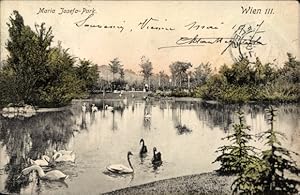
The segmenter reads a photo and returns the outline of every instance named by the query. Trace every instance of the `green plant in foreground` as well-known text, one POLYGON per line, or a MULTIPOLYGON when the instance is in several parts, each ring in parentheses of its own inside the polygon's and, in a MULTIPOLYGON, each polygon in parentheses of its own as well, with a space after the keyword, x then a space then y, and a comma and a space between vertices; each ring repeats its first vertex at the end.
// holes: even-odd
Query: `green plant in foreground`
POLYGON ((242 194, 255 194, 263 192, 263 188, 260 184, 261 180, 261 176, 263 173, 267 168, 267 164, 263 160, 259 159, 256 161, 252 162, 248 164, 244 170, 232 184, 231 187, 233 190, 233 194, 237 193, 242 194))
POLYGON ((283 133, 274 130, 274 125, 275 109, 271 107, 267 110, 268 116, 268 121, 270 125, 270 129, 264 132, 260 135, 260 139, 266 140, 265 144, 268 148, 262 152, 262 159, 254 163, 249 164, 241 175, 233 182, 232 187, 234 187, 233 193, 237 192, 247 194, 259 193, 268 194, 291 194, 298 193, 297 187, 300 183, 299 180, 292 179, 292 175, 299 175, 300 170, 297 166, 295 161, 292 158, 292 154, 298 154, 290 151, 282 147, 278 137, 280 136, 285 137, 283 133))
POLYGON ((248 141, 252 140, 252 136, 246 132, 250 131, 250 127, 245 125, 245 121, 244 119, 243 112, 239 111, 238 113, 239 117, 239 123, 233 125, 234 130, 233 134, 227 135, 224 139, 230 140, 231 144, 226 146, 219 147, 216 152, 221 152, 222 154, 216 158, 215 162, 221 162, 221 167, 217 171, 218 173, 227 175, 243 173, 246 166, 250 163, 257 161, 258 158, 254 156, 255 152, 255 148, 248 145, 248 141))

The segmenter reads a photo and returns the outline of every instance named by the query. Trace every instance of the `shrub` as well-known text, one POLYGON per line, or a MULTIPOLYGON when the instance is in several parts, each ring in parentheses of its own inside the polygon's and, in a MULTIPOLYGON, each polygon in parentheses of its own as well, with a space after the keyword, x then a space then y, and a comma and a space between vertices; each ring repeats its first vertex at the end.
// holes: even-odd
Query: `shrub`
POLYGON ((182 90, 177 90, 179 91, 176 90, 174 91, 172 91, 170 95, 172 97, 191 97, 192 96, 191 92, 187 92, 182 90))
POLYGON ((248 141, 252 140, 252 136, 246 132, 250 131, 250 127, 245 125, 243 113, 239 110, 238 114, 239 119, 239 123, 233 125, 233 133, 222 139, 228 139, 231 143, 230 145, 224 146, 218 148, 217 152, 221 152, 222 154, 216 158, 216 159, 213 163, 217 162, 221 162, 221 167, 216 171, 222 174, 236 174, 243 173, 245 169, 248 164, 256 161, 258 159, 252 154, 255 154, 255 148, 248 145, 248 141))
POLYGON ((267 111, 268 117, 268 121, 270 125, 270 129, 264 132, 260 135, 260 139, 266 140, 265 144, 268 148, 262 152, 262 159, 258 161, 249 164, 234 182, 233 181, 234 192, 249 194, 257 193, 272 194, 291 194, 298 193, 298 190, 296 186, 300 184, 299 181, 291 178, 291 175, 299 175, 300 171, 295 162, 292 158, 293 153, 299 155, 296 153, 292 152, 281 146, 281 142, 279 140, 279 136, 285 137, 283 133, 274 130, 275 109, 271 107, 267 111), (286 178, 286 173, 290 174, 290 176, 286 178))

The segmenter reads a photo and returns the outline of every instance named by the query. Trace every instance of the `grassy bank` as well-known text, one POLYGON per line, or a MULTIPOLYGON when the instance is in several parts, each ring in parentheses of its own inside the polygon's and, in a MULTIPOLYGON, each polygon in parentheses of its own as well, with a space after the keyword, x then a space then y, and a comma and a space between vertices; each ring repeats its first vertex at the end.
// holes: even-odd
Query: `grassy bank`
POLYGON ((128 194, 132 195, 133 194, 223 194, 223 195, 227 194, 231 194, 230 187, 235 177, 229 176, 220 176, 214 172, 206 173, 185 176, 157 181, 141 185, 135 186, 113 191, 104 194, 109 195, 115 195, 128 194))

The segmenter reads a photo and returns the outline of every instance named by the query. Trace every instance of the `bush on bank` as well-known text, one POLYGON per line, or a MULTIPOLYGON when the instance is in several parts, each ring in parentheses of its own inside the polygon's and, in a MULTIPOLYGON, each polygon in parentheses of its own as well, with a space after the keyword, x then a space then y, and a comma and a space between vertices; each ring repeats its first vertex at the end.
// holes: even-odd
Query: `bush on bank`
POLYGON ((251 128, 245 124, 243 114, 239 111, 239 123, 233 125, 233 132, 224 138, 230 140, 231 144, 220 147, 217 152, 221 153, 214 162, 220 162, 220 167, 217 171, 221 174, 232 174, 237 176, 237 177, 232 184, 233 193, 242 194, 293 194, 298 193, 298 189, 297 185, 300 185, 300 181, 296 179, 292 176, 299 176, 300 170, 297 166, 296 162, 293 160, 292 156, 298 154, 283 147, 280 138, 285 138, 285 136, 282 132, 275 130, 274 125, 276 115, 276 111, 272 106, 266 110, 267 114, 267 118, 270 128, 260 134, 256 135, 260 141, 263 141, 265 146, 263 151, 261 151, 259 155, 255 156, 256 153, 253 146, 249 145, 249 141, 255 137, 246 132, 251 130, 251 128))
POLYGON ((214 100, 231 103, 254 101, 267 101, 290 102, 298 102, 300 98, 300 62, 288 52, 288 59, 282 68, 277 68, 272 64, 268 63, 263 65, 257 57, 255 64, 250 63, 249 61, 245 59, 234 64, 230 67, 223 65, 218 73, 210 77, 205 84, 197 87, 195 91, 195 96, 205 99, 214 100))

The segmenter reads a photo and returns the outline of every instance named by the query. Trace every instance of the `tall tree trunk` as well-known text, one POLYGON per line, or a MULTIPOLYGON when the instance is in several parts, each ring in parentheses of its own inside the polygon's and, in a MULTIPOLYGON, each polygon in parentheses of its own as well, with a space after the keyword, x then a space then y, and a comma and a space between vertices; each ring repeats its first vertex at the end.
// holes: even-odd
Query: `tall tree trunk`
POLYGON ((180 74, 180 90, 182 87, 182 76, 180 74))

